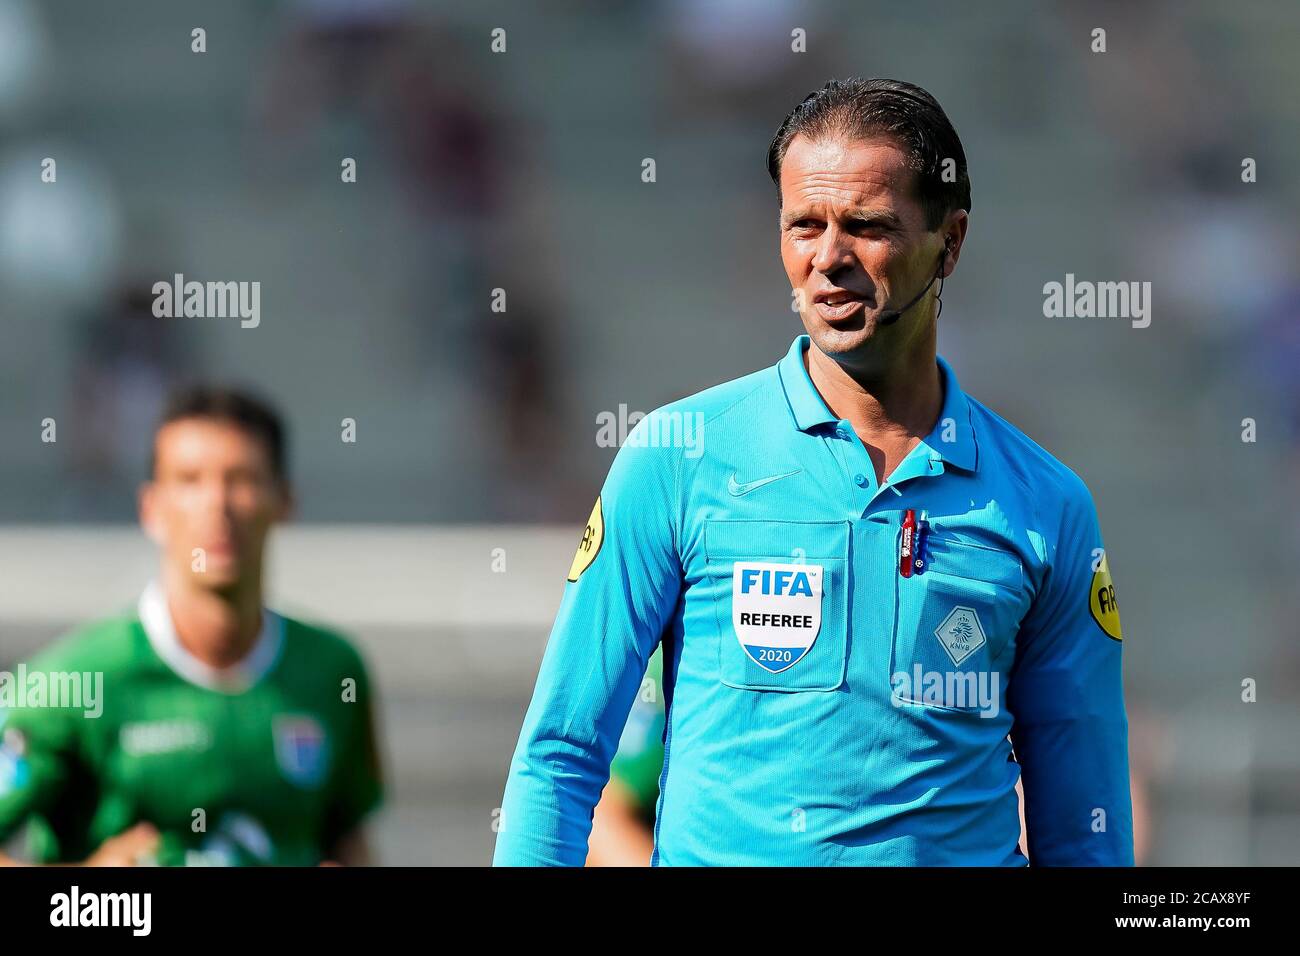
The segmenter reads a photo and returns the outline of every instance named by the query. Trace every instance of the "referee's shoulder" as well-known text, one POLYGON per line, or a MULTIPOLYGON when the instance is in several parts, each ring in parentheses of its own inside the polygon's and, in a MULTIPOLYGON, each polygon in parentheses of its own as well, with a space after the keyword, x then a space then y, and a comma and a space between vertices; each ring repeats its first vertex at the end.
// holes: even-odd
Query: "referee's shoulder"
POLYGON ((642 502, 663 500, 679 494, 689 472, 694 472, 707 457, 707 449, 724 446, 743 435, 750 435, 777 410, 775 397, 781 394, 776 368, 768 368, 706 389, 656 408, 638 422, 618 451, 606 483, 606 492, 617 490, 642 502))
POLYGON ((980 459, 979 468, 988 468, 1013 480, 1041 506, 1054 506, 1064 510, 1079 508, 1087 510, 1093 507, 1092 495, 1086 483, 1080 475, 1010 422, 974 398, 968 397, 980 459))
POLYGON ((659 407, 647 414, 646 418, 661 421, 666 418, 690 416, 692 420, 707 424, 729 417, 743 409, 780 395, 780 379, 775 367, 768 367, 735 379, 715 385, 659 407))

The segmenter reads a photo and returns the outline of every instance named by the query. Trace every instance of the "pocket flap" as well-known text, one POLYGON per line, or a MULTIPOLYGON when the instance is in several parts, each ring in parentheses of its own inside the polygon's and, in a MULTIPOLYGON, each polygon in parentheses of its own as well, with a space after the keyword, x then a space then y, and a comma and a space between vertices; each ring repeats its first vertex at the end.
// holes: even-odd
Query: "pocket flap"
POLYGON ((813 521, 731 520, 706 520, 704 531, 705 554, 708 560, 749 559, 758 557, 803 558, 810 560, 843 560, 847 558, 850 530, 849 521, 813 521))
POLYGON ((928 534, 924 542, 926 566, 925 574, 933 572, 1001 586, 1016 590, 1021 587, 1023 574, 1020 560, 1014 553, 991 547, 959 540, 939 534, 928 534))

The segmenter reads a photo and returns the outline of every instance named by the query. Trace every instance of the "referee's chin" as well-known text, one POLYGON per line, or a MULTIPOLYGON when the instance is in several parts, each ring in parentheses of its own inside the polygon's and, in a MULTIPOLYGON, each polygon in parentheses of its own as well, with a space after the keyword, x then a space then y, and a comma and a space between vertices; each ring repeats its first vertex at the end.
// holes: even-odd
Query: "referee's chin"
POLYGON ((803 315, 803 325, 813 344, 823 353, 838 360, 850 359, 856 356, 867 356, 880 347, 890 327, 879 325, 876 314, 860 311, 849 319, 832 324, 817 315, 803 315))

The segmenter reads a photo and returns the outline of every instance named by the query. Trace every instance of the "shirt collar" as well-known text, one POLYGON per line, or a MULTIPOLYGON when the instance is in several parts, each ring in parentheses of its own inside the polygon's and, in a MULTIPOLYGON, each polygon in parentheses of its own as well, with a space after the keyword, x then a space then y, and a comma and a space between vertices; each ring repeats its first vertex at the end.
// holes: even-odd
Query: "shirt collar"
POLYGON ((147 585, 138 602, 139 618, 152 647, 161 659, 181 678, 203 688, 232 694, 244 692, 256 684, 277 661, 283 641, 283 618, 266 608, 262 608, 262 627, 252 648, 242 660, 228 668, 215 668, 191 654, 179 641, 162 586, 155 580, 147 585))
POLYGON ((812 382, 804 362, 804 353, 810 346, 810 336, 802 335, 796 338, 786 355, 778 364, 778 372, 797 428, 805 432, 821 424, 838 422, 837 418, 830 410, 812 382))
POLYGON ((942 356, 936 356, 944 392, 944 404, 935 426, 922 442, 930 451, 932 457, 968 471, 976 470, 978 463, 978 448, 969 401, 960 386, 956 376, 951 367, 942 356))
MULTIPOLYGON (((972 472, 977 467, 978 451, 968 399, 961 389, 954 371, 942 356, 937 356, 944 396, 943 406, 935 427, 921 442, 929 456, 972 472)), ((807 431, 819 425, 838 421, 812 383, 804 362, 804 353, 810 346, 810 336, 802 335, 796 338, 786 355, 778 364, 777 369, 796 428, 807 431)))

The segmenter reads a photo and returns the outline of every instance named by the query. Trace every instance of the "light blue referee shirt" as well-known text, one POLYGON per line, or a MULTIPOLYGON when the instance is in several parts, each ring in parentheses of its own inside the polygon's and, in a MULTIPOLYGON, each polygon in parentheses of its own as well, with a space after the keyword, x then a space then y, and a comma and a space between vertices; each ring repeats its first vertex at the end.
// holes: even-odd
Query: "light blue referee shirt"
POLYGON ((668 709, 654 858, 657 865, 1022 865, 1016 782, 1024 781, 1029 857, 1038 865, 1132 865, 1133 851, 1118 611, 1091 495, 1076 475, 1006 421, 963 393, 948 363, 938 358, 945 399, 937 426, 879 486, 867 451, 847 421, 837 420, 812 384, 803 359, 810 340, 802 335, 777 365, 661 408, 641 421, 617 454, 578 548, 509 772, 495 854, 496 865, 583 864, 593 814, 634 697, 662 691, 668 709), (663 641, 663 688, 642 687, 648 659, 663 641), (909 509, 918 527, 904 575, 904 522, 909 509))

